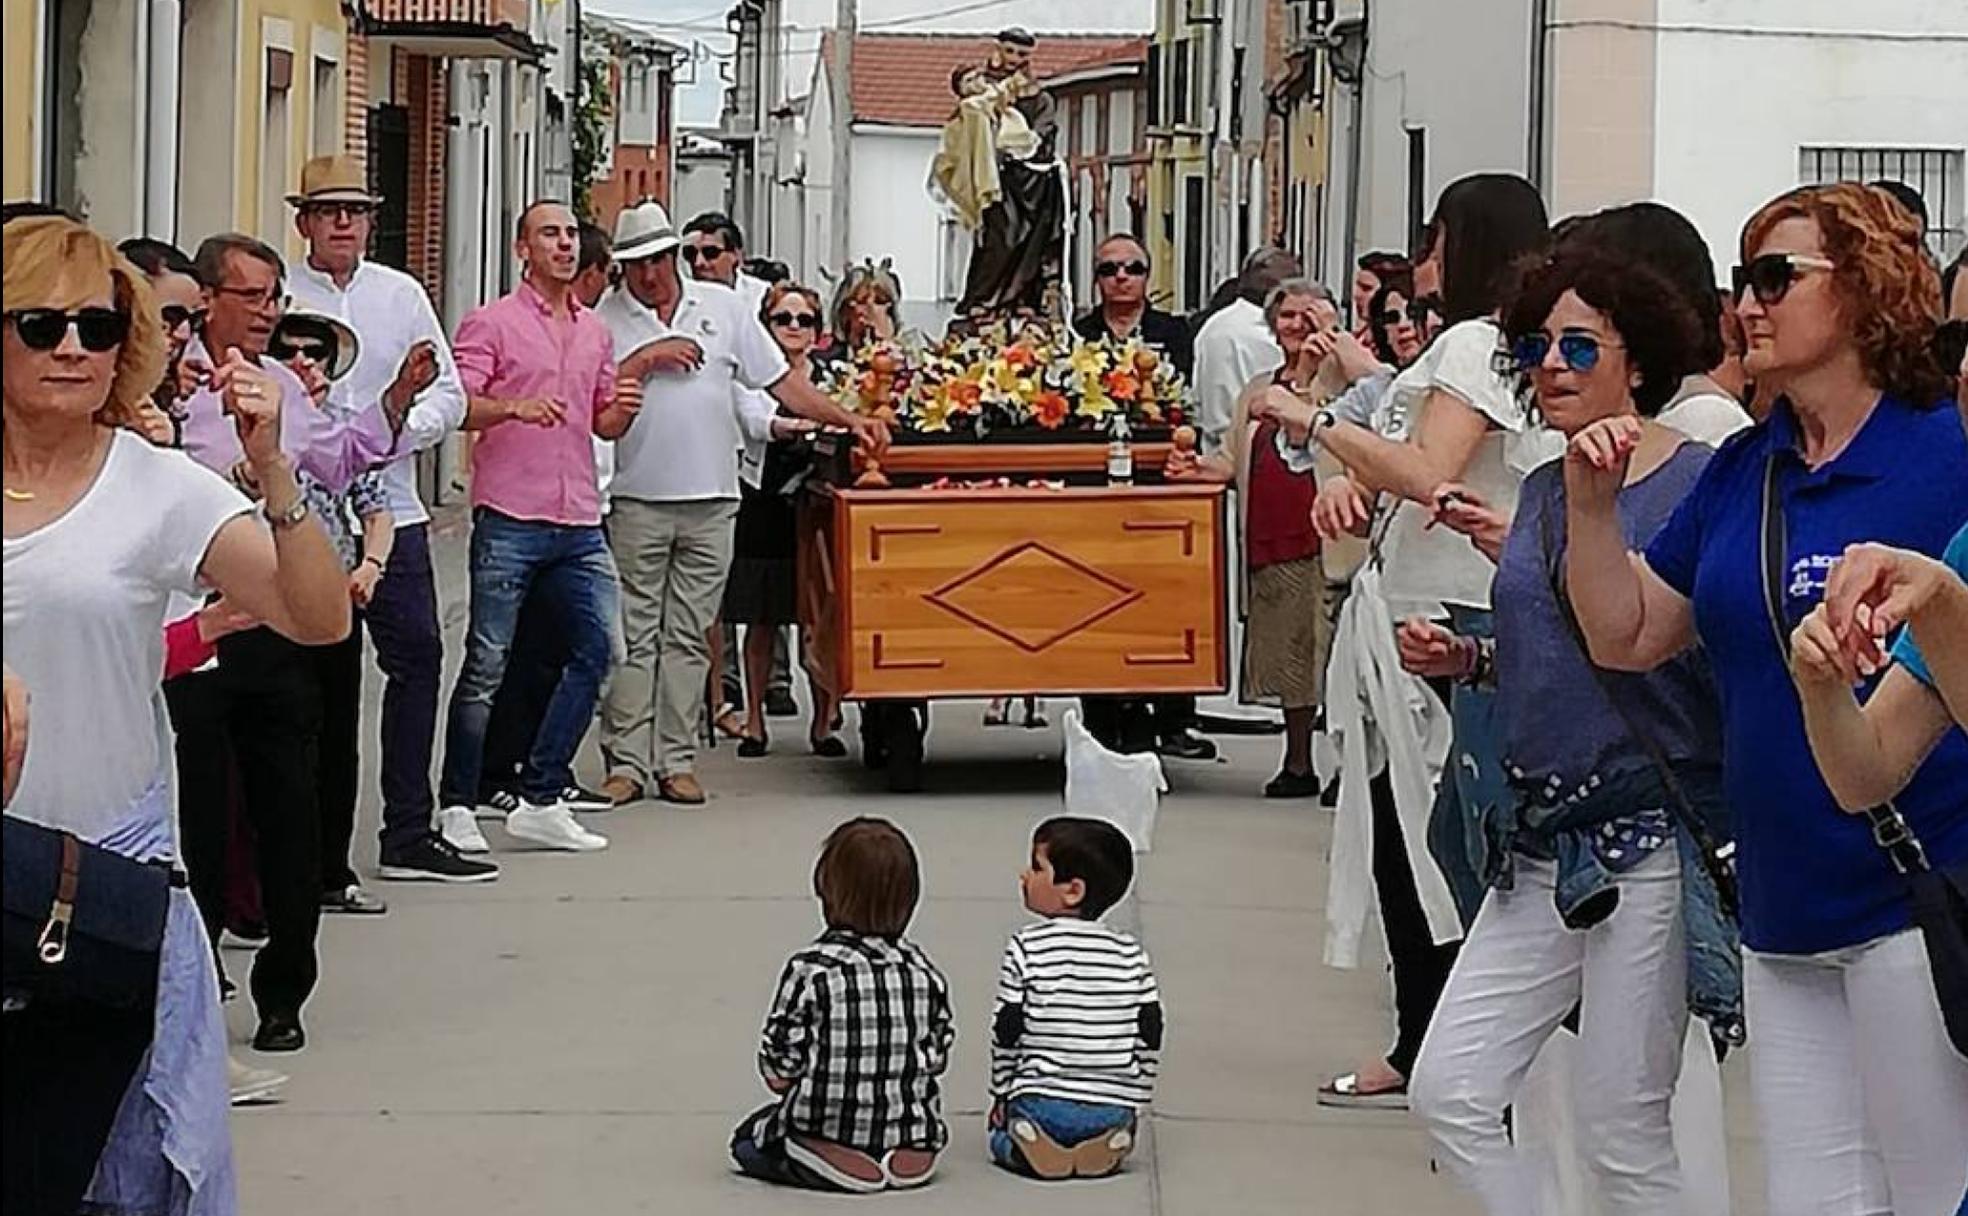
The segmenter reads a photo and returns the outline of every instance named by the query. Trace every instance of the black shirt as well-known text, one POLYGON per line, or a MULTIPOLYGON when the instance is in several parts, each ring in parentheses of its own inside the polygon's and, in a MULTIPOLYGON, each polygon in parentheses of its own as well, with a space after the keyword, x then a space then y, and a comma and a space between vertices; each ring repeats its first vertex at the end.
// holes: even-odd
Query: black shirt
MULTIPOLYGON (((1191 377, 1193 360, 1193 339, 1185 320, 1149 306, 1143 313, 1136 331, 1144 344, 1160 351, 1186 380, 1191 377)), ((1085 341, 1098 341, 1112 337, 1101 310, 1097 307, 1073 321, 1074 332, 1085 341)))

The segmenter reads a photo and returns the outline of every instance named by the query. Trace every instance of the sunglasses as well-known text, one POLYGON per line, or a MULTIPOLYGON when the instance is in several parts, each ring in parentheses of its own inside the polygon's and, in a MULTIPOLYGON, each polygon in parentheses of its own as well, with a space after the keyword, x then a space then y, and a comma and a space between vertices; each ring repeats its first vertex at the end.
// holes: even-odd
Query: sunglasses
POLYGON ((1753 292, 1759 304, 1768 307, 1781 301, 1795 282, 1805 273, 1812 271, 1829 271, 1835 268, 1833 261, 1813 255, 1792 253, 1773 253, 1760 256, 1732 269, 1732 284, 1735 297, 1740 303, 1746 292, 1753 292))
POLYGON ((268 354, 278 362, 287 362, 298 357, 324 367, 332 361, 334 349, 333 344, 313 339, 276 336, 268 342, 268 354))
POLYGON ((1391 328, 1398 325, 1403 321, 1409 319, 1408 311, 1397 309, 1388 309, 1382 311, 1374 316, 1374 322, 1385 328, 1391 328))
POLYGON ((1443 315, 1444 304, 1439 296, 1423 296, 1410 301, 1406 310, 1408 318, 1417 326, 1424 326, 1429 316, 1439 317, 1443 315))
POLYGON ((692 245, 683 247, 682 256, 687 262, 695 264, 701 261, 707 261, 723 256, 730 251, 720 246, 710 245, 692 245))
POLYGON ((26 347, 39 351, 51 351, 59 348, 72 326, 83 349, 92 353, 102 353, 116 348, 124 342, 132 324, 128 314, 117 310, 91 307, 72 312, 54 309, 33 309, 11 310, 4 314, 26 347))
POLYGON ((320 218, 332 218, 347 222, 370 216, 375 213, 375 207, 369 204, 348 202, 306 204, 302 209, 304 215, 320 218))
POLYGON ((1111 278, 1116 277, 1124 272, 1132 277, 1144 277, 1149 273, 1149 266, 1142 260, 1132 260, 1123 262, 1108 260, 1097 263, 1095 270, 1098 278, 1111 278))
MULTIPOLYGON (((1605 343, 1593 335, 1582 333, 1564 333, 1556 341, 1557 349, 1566 367, 1574 373, 1588 373, 1598 366, 1604 349, 1615 344, 1605 343)), ((1510 370, 1526 376, 1543 367, 1554 342, 1547 334, 1535 333, 1518 338, 1509 352, 1510 370)))
POLYGON ((769 320, 775 326, 811 329, 816 332, 821 328, 820 318, 814 313, 796 313, 788 311, 779 311, 771 314, 769 320))
POLYGON ((189 308, 179 305, 163 305, 160 310, 162 320, 167 331, 175 330, 181 326, 190 326, 194 331, 203 325, 206 315, 206 310, 189 308))

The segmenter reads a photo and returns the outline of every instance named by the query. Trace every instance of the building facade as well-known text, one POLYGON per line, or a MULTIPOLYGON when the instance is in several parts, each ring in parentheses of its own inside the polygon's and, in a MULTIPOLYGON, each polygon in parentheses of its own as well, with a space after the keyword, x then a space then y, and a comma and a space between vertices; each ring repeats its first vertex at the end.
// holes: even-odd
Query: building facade
POLYGON ((590 15, 586 33, 588 52, 606 59, 609 88, 609 136, 606 153, 589 188, 591 219, 611 231, 621 210, 648 199, 672 206, 676 139, 675 116, 676 66, 686 50, 626 22, 590 15))

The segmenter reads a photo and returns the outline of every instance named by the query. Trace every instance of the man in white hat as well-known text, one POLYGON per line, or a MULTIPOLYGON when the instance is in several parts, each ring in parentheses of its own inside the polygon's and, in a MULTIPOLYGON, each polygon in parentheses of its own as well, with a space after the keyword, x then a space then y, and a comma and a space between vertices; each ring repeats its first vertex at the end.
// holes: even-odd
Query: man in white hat
MULTIPOLYGON (((362 165, 348 156, 311 159, 303 168, 299 193, 287 197, 309 251, 289 285, 296 306, 337 318, 356 331, 360 350, 353 369, 332 387, 330 406, 346 412, 380 400, 405 418, 395 457, 383 474, 396 537, 364 616, 386 680, 381 723, 382 810, 380 872, 384 879, 459 882, 497 878, 496 865, 460 854, 432 826, 434 803, 430 774, 441 691, 442 643, 428 533, 429 516, 417 490, 417 454, 440 444, 463 424, 467 405, 442 327, 421 283, 403 272, 371 261, 366 256, 380 199, 369 193, 362 165)), ((323 909, 350 912, 374 911, 377 904, 345 870, 324 876, 323 909)))
POLYGON ((793 370, 756 315, 731 287, 680 275, 677 252, 682 240, 661 205, 647 201, 620 216, 613 251, 623 279, 596 309, 612 336, 619 374, 642 385, 643 409, 618 442, 609 535, 621 579, 627 658, 614 678, 604 704, 601 742, 610 773, 603 790, 622 803, 652 792, 667 801, 694 805, 706 797, 694 771, 697 724, 702 720, 710 654, 708 637, 732 558, 733 530, 739 500, 738 461, 742 440, 739 385, 764 392, 794 414, 847 429, 877 447, 887 442, 885 426, 845 411, 793 370))

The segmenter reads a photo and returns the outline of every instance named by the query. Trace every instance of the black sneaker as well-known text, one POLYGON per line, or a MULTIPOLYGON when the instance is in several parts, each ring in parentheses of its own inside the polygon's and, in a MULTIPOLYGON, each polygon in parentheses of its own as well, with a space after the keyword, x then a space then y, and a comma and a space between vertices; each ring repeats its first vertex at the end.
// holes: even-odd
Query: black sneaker
POLYGON ((495 790, 481 800, 474 810, 475 819, 499 822, 503 820, 520 806, 520 798, 517 793, 507 790, 495 790))
POLYGON ((452 883, 488 882, 498 879, 499 869, 496 864, 467 857, 433 831, 404 848, 383 852, 378 872, 380 878, 392 881, 428 881, 452 883))
POLYGON ((1190 730, 1185 730, 1162 737, 1156 749, 1160 755, 1172 758, 1197 761, 1214 761, 1218 755, 1218 748, 1214 742, 1190 730))
POLYGON ((1314 772, 1296 774, 1282 769, 1264 788, 1264 796, 1268 798, 1310 798, 1320 795, 1322 784, 1314 772))
POLYGON ((796 717, 799 713, 799 709, 790 689, 769 689, 764 699, 764 709, 768 717, 796 717))
POLYGON ((584 813, 608 812, 615 809, 616 803, 609 795, 585 788, 576 783, 570 785, 563 790, 560 799, 561 803, 573 811, 584 813))

